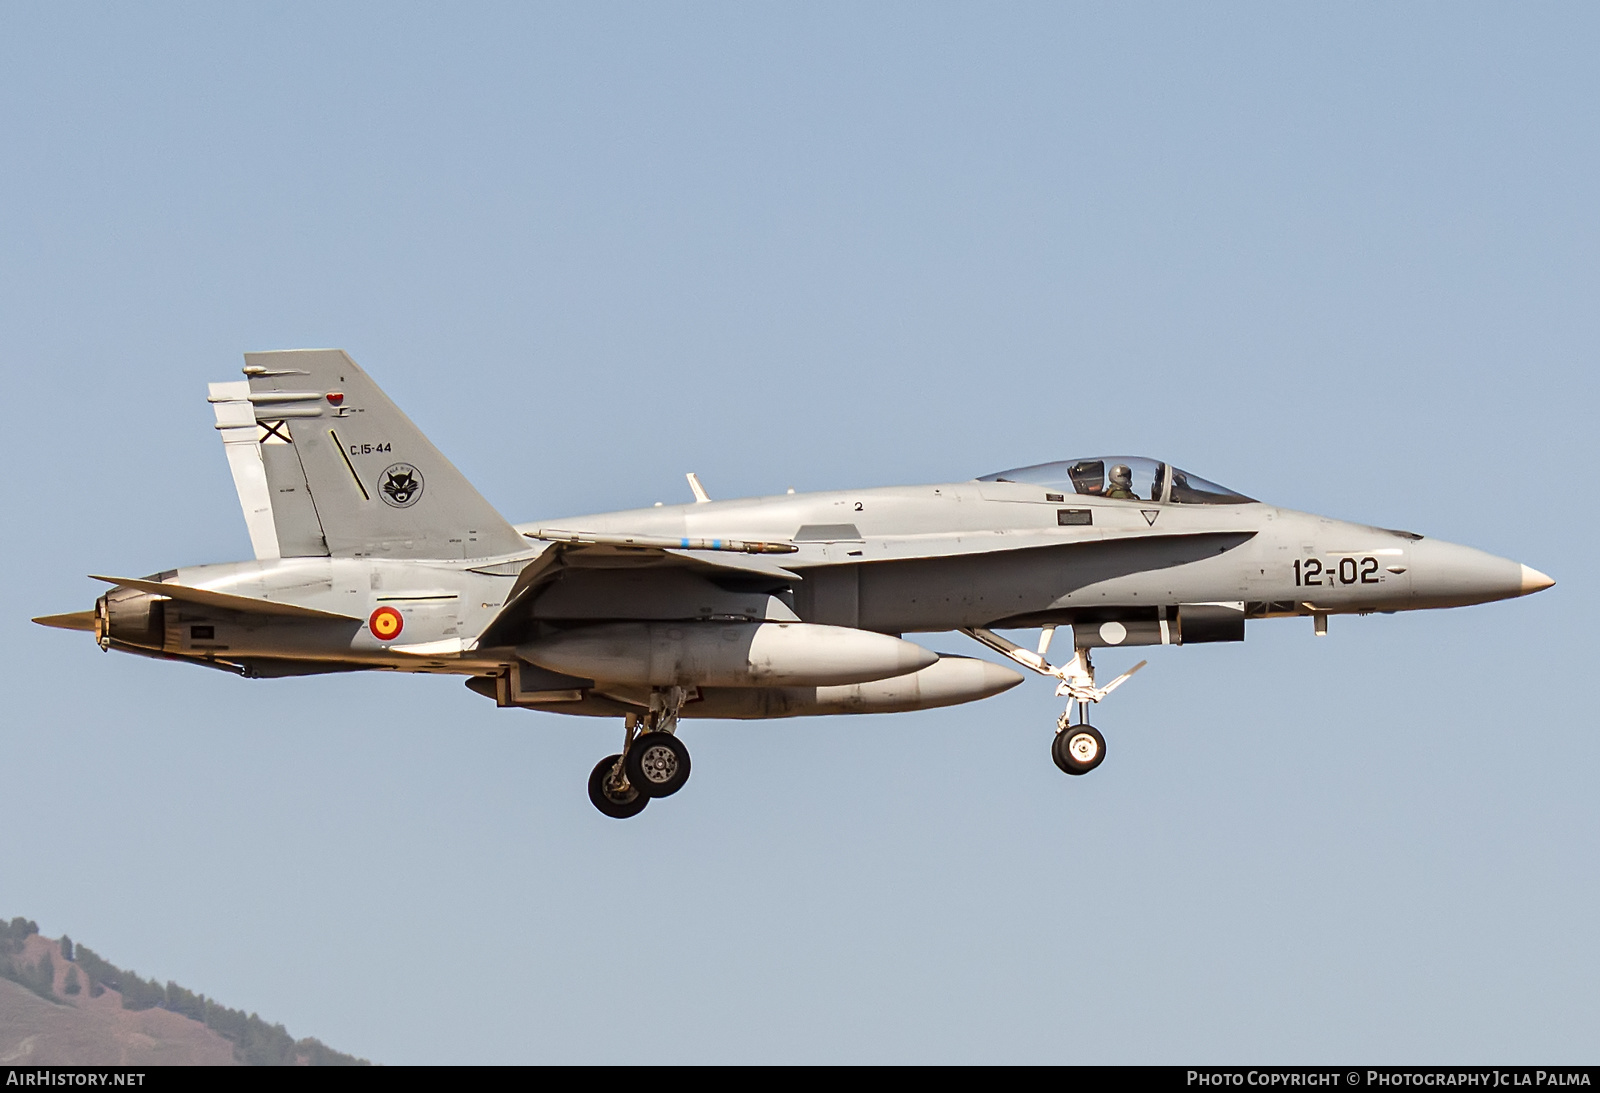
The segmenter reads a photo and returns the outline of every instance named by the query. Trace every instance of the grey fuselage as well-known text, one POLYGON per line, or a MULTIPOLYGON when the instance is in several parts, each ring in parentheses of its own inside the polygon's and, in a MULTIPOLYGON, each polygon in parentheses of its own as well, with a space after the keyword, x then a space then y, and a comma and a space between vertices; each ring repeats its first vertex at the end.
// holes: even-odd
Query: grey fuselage
POLYGON ((242 380, 210 384, 207 393, 257 560, 182 568, 142 578, 97 577, 112 586, 91 610, 37 618, 44 626, 93 632, 102 648, 200 664, 259 678, 374 669, 466 675, 469 688, 508 706, 667 723, 683 716, 751 718, 924 709, 991 697, 1024 679, 1012 666, 924 649, 904 635, 960 630, 1022 668, 1049 676, 1079 704, 1101 700, 1088 651, 1097 647, 1242 641, 1249 618, 1308 614, 1322 633, 1329 615, 1457 606, 1523 595, 1554 583, 1528 567, 1469 548, 1261 504, 1166 463, 1142 457, 1092 458, 1026 466, 963 482, 711 501, 693 474, 694 503, 510 525, 342 349, 247 352, 242 380), (1072 658, 1054 667, 1044 659, 1058 627, 1072 630, 1072 658), (1042 628, 1038 651, 1024 650, 995 629, 1042 628))
POLYGON ((491 558, 444 561, 394 560, 380 557, 292 558, 188 567, 158 575, 178 584, 327 611, 352 621, 233 615, 189 604, 169 613, 164 653, 187 658, 273 662, 260 675, 361 667, 480 675, 505 669, 517 645, 543 630, 616 620, 796 620, 896 634, 990 628, 1148 621, 1213 604, 1243 616, 1386 612, 1481 603, 1533 592, 1527 567, 1471 548, 1253 502, 1217 505, 1178 504, 1059 494, 1025 483, 971 482, 801 494, 647 508, 518 525, 524 534, 555 530, 670 538, 714 537, 793 542, 799 550, 779 558, 716 555, 714 567, 661 566, 658 554, 563 570, 526 607, 526 621, 499 644, 474 644, 500 612, 520 570, 554 545, 530 540, 527 552, 491 558), (385 643, 362 621, 385 604, 405 613, 401 641, 385 643))

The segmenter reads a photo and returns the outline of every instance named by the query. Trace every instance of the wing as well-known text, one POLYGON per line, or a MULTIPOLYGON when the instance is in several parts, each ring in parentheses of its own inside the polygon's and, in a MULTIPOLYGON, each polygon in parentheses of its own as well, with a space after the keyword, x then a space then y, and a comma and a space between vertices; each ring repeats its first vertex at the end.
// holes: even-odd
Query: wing
POLYGON ((580 533, 556 533, 567 537, 549 543, 535 558, 479 568, 473 571, 517 576, 502 608, 470 647, 481 649, 514 642, 514 633, 529 618, 535 601, 561 578, 586 572, 601 578, 604 572, 635 574, 645 570, 689 572, 715 579, 744 578, 766 583, 775 590, 801 582, 802 576, 763 556, 735 552, 748 544, 702 549, 639 544, 655 540, 631 539, 624 541, 619 537, 584 536, 580 533))

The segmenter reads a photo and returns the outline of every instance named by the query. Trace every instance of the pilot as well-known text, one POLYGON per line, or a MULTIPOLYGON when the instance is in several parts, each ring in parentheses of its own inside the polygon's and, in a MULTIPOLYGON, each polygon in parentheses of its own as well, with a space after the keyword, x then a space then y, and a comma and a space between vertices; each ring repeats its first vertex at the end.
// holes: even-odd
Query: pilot
POLYGON ((1137 500, 1132 488, 1132 475, 1131 470, 1127 465, 1117 464, 1111 468, 1109 479, 1109 486, 1104 495, 1109 498, 1137 500))
POLYGON ((1190 486, 1189 481, 1185 472, 1174 469, 1171 494, 1173 501, 1190 501, 1195 491, 1190 486))

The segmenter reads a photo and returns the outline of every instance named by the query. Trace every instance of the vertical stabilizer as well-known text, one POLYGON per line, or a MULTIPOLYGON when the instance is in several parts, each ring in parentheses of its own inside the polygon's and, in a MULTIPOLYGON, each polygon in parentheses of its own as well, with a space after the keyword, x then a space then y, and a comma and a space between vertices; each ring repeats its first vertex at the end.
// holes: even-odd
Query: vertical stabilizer
POLYGON ((293 451, 288 431, 281 421, 259 421, 247 381, 209 384, 209 394, 251 540, 256 559, 327 556, 329 552, 298 458, 293 451))
POLYGON ((256 559, 273 559, 281 556, 270 498, 268 483, 257 438, 258 428, 249 398, 249 384, 243 381, 228 383, 209 384, 209 400, 213 405, 217 429, 221 437, 256 559))
POLYGON ((299 517, 301 532, 310 532, 306 519, 314 520, 326 547, 315 552, 339 557, 370 556, 445 559, 482 558, 526 550, 528 542, 502 517, 341 349, 246 353, 250 408, 261 432, 260 453, 282 542, 288 508, 277 504, 301 489, 310 509, 299 517))

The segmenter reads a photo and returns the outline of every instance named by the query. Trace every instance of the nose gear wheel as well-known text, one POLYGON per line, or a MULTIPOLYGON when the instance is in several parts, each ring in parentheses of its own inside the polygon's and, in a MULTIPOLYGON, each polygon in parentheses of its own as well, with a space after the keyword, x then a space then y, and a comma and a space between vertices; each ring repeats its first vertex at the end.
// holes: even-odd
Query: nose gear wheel
POLYGON ((1087 724, 1079 724, 1065 728, 1057 733, 1052 743, 1051 752, 1053 760, 1059 769, 1070 775, 1083 775, 1099 766, 1104 760, 1106 749, 1104 738, 1094 727, 1087 724))

